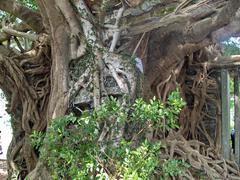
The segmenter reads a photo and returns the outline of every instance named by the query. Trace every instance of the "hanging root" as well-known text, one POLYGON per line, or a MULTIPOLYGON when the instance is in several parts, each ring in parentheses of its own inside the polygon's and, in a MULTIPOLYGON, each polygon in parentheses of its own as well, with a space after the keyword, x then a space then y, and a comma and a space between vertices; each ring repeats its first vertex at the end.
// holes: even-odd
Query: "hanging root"
POLYGON ((168 136, 165 141, 165 147, 162 152, 162 157, 169 159, 175 158, 179 159, 183 159, 189 163, 191 167, 180 179, 184 177, 188 179, 196 179, 195 175, 200 173, 203 177, 207 177, 211 179, 240 179, 239 166, 233 161, 225 160, 220 156, 221 152, 221 113, 219 85, 218 79, 219 75, 219 72, 207 66, 204 62, 211 61, 208 57, 214 57, 205 54, 208 53, 207 48, 202 48, 185 57, 181 64, 172 64, 170 69, 174 69, 171 72, 159 75, 159 77, 166 77, 159 82, 154 84, 153 88, 156 88, 156 94, 162 101, 166 101, 167 96, 174 88, 179 87, 181 94, 187 105, 185 106, 180 115, 179 119, 180 129, 178 133, 173 133, 168 136))
POLYGON ((37 156, 36 152, 31 145, 30 135, 31 135, 33 131, 44 131, 47 124, 47 119, 41 115, 46 114, 47 108, 50 85, 49 78, 51 61, 49 57, 50 53, 46 35, 44 35, 39 37, 34 48, 28 52, 20 55, 10 56, 0 56, 0 75, 2 78, 0 81, 0 85, 7 97, 10 103, 7 109, 8 113, 12 115, 12 124, 14 133, 11 145, 8 151, 9 167, 9 174, 19 170, 20 176, 25 177, 25 175, 34 169, 37 161, 37 156))

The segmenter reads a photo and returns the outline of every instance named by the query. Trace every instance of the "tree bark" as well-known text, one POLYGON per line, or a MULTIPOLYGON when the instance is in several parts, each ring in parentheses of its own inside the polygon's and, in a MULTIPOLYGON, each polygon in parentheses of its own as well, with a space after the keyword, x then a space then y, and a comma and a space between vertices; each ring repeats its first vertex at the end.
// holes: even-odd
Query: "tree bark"
MULTIPOLYGON (((14 170, 21 171, 20 175, 23 179, 28 174, 31 179, 51 179, 46 169, 38 159, 38 155, 30 145, 30 136, 34 130, 46 132, 49 123, 54 119, 62 116, 73 111, 77 104, 80 108, 84 103, 97 108, 107 96, 122 97, 127 94, 132 101, 138 96, 144 96, 146 100, 156 96, 164 102, 170 92, 179 85, 184 95, 184 81, 190 78, 186 72, 188 67, 197 68, 191 91, 195 95, 194 108, 186 108, 184 127, 182 134, 189 138, 197 139, 199 132, 205 130, 202 126, 200 107, 202 109, 207 98, 200 102, 199 94, 204 95, 213 81, 208 80, 199 90, 196 84, 200 82, 202 76, 207 76, 209 67, 230 66, 218 53, 208 52, 207 48, 221 38, 220 34, 230 27, 235 27, 226 36, 231 35, 240 31, 234 23, 239 19, 237 11, 240 6, 240 0, 225 1, 221 0, 213 1, 209 0, 193 3, 186 7, 178 6, 181 1, 175 0, 153 1, 134 1, 134 3, 128 3, 129 7, 121 1, 120 6, 112 2, 108 5, 113 9, 117 7, 118 15, 114 16, 113 12, 96 11, 90 1, 76 0, 71 1, 65 0, 36 0, 40 12, 35 12, 11 0, 0 0, 0 9, 16 16, 25 22, 29 27, 14 29, 19 32, 9 31, 11 25, 7 24, 2 39, 0 33, 0 42, 4 42, 12 37, 24 37, 30 28, 36 33, 32 49, 19 51, 8 48, 4 45, 0 45, 0 86, 5 93, 10 104, 8 111, 13 115, 14 137, 9 150, 9 156, 10 176, 14 170), (139 70, 129 62, 136 56, 140 59, 139 70), (91 56, 85 68, 78 65, 85 60, 86 55, 91 56), (125 60, 121 54, 127 54, 129 58, 125 60), (86 91, 86 100, 81 99, 86 91), (140 78, 143 69, 143 82, 140 78), (91 91, 86 90, 91 86, 93 87, 91 91), (216 58, 217 62, 209 62, 216 58), (109 81, 115 82, 108 86, 109 81), (27 171, 22 167, 26 165, 27 171), (116 85, 113 89, 112 84, 116 85)), ((238 63, 239 57, 232 57, 230 62, 238 63)), ((113 132, 117 140, 123 134, 117 132, 113 132)), ((210 138, 206 135, 211 145, 213 144, 210 138)))
POLYGON ((41 17, 39 13, 37 12, 35 12, 26 7, 21 5, 15 1, 14 0, 4 1, 6 0, 1 0, 0 3, 0 9, 13 15, 21 19, 22 20, 31 27, 34 31, 38 32, 38 33, 43 31, 43 26, 41 17))

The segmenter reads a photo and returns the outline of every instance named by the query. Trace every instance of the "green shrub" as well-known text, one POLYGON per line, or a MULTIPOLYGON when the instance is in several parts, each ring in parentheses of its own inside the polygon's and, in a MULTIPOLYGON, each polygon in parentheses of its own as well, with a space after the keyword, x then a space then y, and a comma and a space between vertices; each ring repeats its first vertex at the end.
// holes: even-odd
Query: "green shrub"
POLYGON ((79 118, 72 116, 74 115, 69 115, 62 118, 55 119, 51 125, 48 129, 45 140, 45 146, 41 152, 41 157, 46 164, 49 168, 52 173, 54 179, 70 178, 73 179, 89 179, 86 177, 93 173, 93 166, 96 165, 96 152, 100 151, 96 145, 97 131, 97 123, 91 119, 91 116, 86 112, 79 118))
MULTIPOLYGON (((185 162, 177 160, 171 160, 161 163, 161 145, 160 141, 156 142, 150 142, 142 138, 140 142, 137 146, 134 142, 122 139, 118 146, 113 146, 113 142, 107 142, 104 146, 98 140, 102 123, 107 122, 110 127, 118 128, 118 125, 123 126, 127 122, 139 123, 143 126, 150 123, 156 128, 163 128, 167 129, 176 128, 177 124, 176 120, 179 113, 184 104, 178 92, 174 92, 169 96, 167 104, 163 105, 160 101, 154 98, 148 104, 141 99, 137 99, 135 103, 129 107, 122 106, 117 100, 112 97, 91 113, 86 110, 80 117, 76 117, 71 114, 54 120, 47 131, 40 157, 49 169, 53 179, 120 179, 133 180, 150 179, 156 176, 161 177, 176 176, 183 172, 187 167, 185 162), (166 124, 162 124, 165 120, 166 124)), ((42 144, 42 135, 38 133, 33 133, 32 138, 32 143, 34 147, 39 148, 42 144)))
POLYGON ((96 111, 95 109, 94 116, 94 120, 100 122, 107 121, 105 120, 111 119, 115 119, 117 123, 118 123, 122 124, 126 122, 128 117, 127 111, 127 107, 125 107, 121 106, 119 102, 114 98, 113 97, 109 97, 96 111))
POLYGON ((191 166, 184 161, 185 160, 170 159, 166 161, 165 161, 162 166, 162 178, 165 179, 168 177, 175 177, 184 173, 184 172, 191 166))
POLYGON ((33 132, 30 136, 31 140, 31 144, 35 149, 39 149, 41 146, 42 148, 43 142, 45 135, 43 132, 33 131, 33 132))
POLYGON ((148 103, 144 101, 142 100, 144 99, 137 99, 133 105, 132 120, 135 121, 139 122, 139 121, 143 122, 147 122, 153 124, 154 127, 159 127, 163 129, 169 130, 171 129, 178 128, 177 122, 177 118, 181 110, 185 104, 185 103, 180 96, 180 95, 179 91, 174 91, 169 95, 167 103, 165 106, 157 99, 155 97, 148 103))
POLYGON ((124 179, 150 179, 159 165, 160 150, 161 144, 159 143, 154 144, 147 141, 145 141, 145 142, 135 149, 127 149, 125 150, 124 159, 122 163, 121 161, 120 167, 122 171, 121 177, 124 179))

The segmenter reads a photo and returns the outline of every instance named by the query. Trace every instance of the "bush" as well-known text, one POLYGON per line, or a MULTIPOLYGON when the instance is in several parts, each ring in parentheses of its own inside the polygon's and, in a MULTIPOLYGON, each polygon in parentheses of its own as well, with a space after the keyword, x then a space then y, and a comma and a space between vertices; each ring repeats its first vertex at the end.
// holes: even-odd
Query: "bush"
MULTIPOLYGON (((117 147, 113 146, 113 142, 108 142, 103 145, 98 141, 102 124, 108 121, 112 123, 108 126, 123 127, 126 122, 132 122, 141 124, 143 126, 152 124, 152 127, 159 128, 169 129, 178 127, 176 120, 179 113, 184 104, 178 92, 174 92, 169 96, 167 104, 163 105, 160 101, 154 98, 148 104, 141 99, 137 99, 133 105, 129 107, 123 107, 115 98, 110 98, 92 113, 85 111, 80 117, 76 117, 71 114, 64 117, 53 120, 46 134, 43 147, 41 149, 41 154, 40 158, 44 162, 51 172, 53 179, 132 179, 150 179, 154 177, 163 177, 176 176, 185 171, 188 167, 184 161, 176 160, 169 160, 163 163, 161 161, 161 148, 162 146, 160 141, 154 142, 149 142, 143 137, 137 145, 132 141, 126 141, 123 137, 117 147)), ((42 134, 33 133, 32 138, 32 143, 34 147, 39 148, 42 144, 42 134)))
POLYGON ((162 177, 164 179, 168 177, 173 177, 183 174, 186 170, 186 169, 190 167, 191 166, 184 161, 185 160, 170 159, 168 160, 163 163, 162 174, 163 174, 162 177))
POLYGON ((42 148, 43 142, 43 138, 44 140, 45 134, 43 132, 33 131, 33 132, 30 136, 31 140, 31 144, 37 151, 41 146, 42 148))

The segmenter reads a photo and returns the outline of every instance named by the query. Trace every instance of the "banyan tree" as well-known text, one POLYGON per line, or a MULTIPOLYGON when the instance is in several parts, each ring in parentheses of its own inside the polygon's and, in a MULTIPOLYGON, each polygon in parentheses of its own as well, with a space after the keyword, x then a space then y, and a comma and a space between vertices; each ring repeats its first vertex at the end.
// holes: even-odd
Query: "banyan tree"
MULTIPOLYGON (((219 68, 229 67, 240 62, 239 56, 232 56, 224 57, 221 42, 231 37, 240 35, 240 0, 234 0, 37 0, 33 1, 11 0, 0 0, 1 19, 0 44, 0 87, 3 91, 8 101, 7 111, 11 116, 11 120, 13 131, 13 138, 8 150, 8 156, 9 180, 16 170, 19 178, 41 179, 48 180, 51 176, 47 166, 42 162, 39 154, 30 143, 33 132, 47 132, 51 122, 60 117, 73 113, 77 116, 81 116, 81 109, 93 109, 99 107, 107 97, 113 96, 121 100, 128 96, 129 101, 123 103, 132 103, 136 98, 141 97, 147 102, 154 97, 165 103, 169 94, 177 88, 186 103, 178 118, 179 128, 168 132, 164 132, 164 137, 158 136, 165 144, 162 150, 162 157, 166 159, 182 158, 192 166, 185 174, 185 178, 194 179, 194 172, 201 171, 208 177, 212 179, 240 179, 240 174, 238 165, 234 160, 224 159, 222 155, 221 126, 221 102, 219 72, 219 68)), ((131 126, 121 125, 128 132, 134 131, 131 126)), ((109 124, 105 123, 100 130, 102 135, 109 124)), ((125 137, 124 132, 114 136, 125 137)), ((150 140, 157 141, 156 137, 150 140)))

